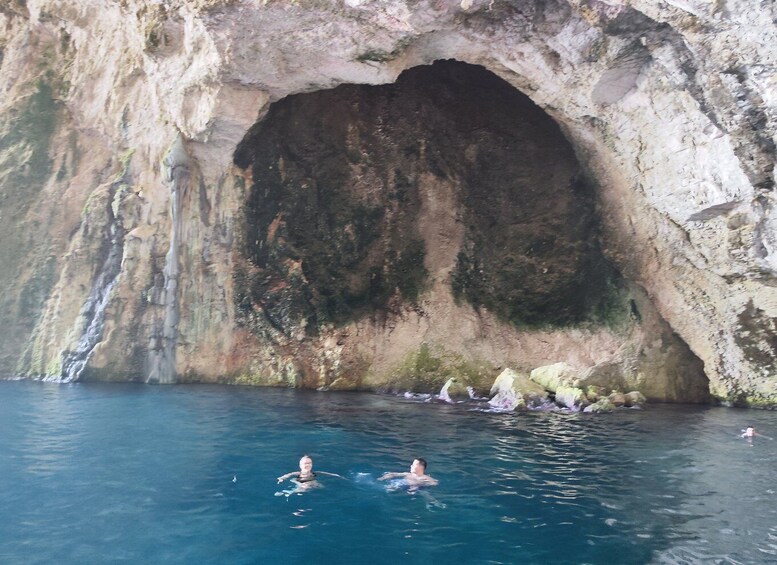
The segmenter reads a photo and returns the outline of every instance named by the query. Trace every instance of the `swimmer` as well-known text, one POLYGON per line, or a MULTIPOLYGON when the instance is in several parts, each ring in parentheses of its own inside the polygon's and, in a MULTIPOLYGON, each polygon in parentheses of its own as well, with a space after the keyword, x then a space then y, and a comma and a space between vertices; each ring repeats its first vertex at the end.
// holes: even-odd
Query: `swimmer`
POLYGON ((757 432, 753 426, 748 426, 743 432, 740 437, 745 438, 751 439, 756 436, 760 437, 764 437, 771 440, 772 438, 763 435, 757 432))
MULTIPOLYGON (((299 466, 300 470, 284 474, 276 479, 279 484, 289 479, 298 484, 311 483, 316 481, 317 473, 313 472, 313 461, 311 457, 307 455, 303 455, 299 462, 299 466)), ((344 478, 337 474, 319 471, 318 474, 344 478)))
POLYGON ((395 472, 385 473, 377 480, 382 481, 392 479, 404 479, 413 490, 423 486, 436 486, 439 481, 426 474, 427 463, 425 459, 421 458, 417 458, 413 460, 410 468, 410 472, 395 472))

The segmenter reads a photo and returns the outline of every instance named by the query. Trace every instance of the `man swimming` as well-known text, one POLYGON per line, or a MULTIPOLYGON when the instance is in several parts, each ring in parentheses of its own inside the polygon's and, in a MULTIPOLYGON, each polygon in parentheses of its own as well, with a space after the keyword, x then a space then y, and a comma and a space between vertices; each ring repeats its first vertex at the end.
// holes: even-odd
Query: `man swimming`
POLYGON ((756 436, 760 436, 762 434, 760 434, 756 431, 754 427, 750 426, 748 426, 743 432, 741 435, 742 438, 752 438, 756 436))
POLYGON ((381 481, 392 479, 404 479, 411 488, 415 489, 421 486, 436 486, 439 481, 426 474, 427 463, 425 459, 421 458, 417 458, 413 460, 410 468, 410 472, 395 472, 385 473, 377 479, 381 481))

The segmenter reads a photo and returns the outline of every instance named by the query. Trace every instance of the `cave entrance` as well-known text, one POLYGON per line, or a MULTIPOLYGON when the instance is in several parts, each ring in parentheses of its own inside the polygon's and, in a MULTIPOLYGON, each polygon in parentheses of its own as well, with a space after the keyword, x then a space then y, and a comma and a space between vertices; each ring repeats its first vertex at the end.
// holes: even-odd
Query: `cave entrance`
POLYGON ((450 376, 460 376, 486 393, 502 366, 526 371, 562 361, 582 370, 597 369, 605 389, 639 386, 649 399, 702 402, 709 388, 700 362, 662 320, 642 290, 626 282, 601 252, 595 188, 586 180, 573 150, 556 123, 526 96, 483 67, 448 60, 407 70, 392 84, 379 86, 351 85, 287 97, 272 105, 264 119, 250 129, 233 156, 236 165, 253 173, 245 209, 242 255, 234 276, 238 318, 260 338, 274 342, 272 358, 294 365, 296 385, 329 386, 351 376, 344 388, 379 388, 391 382, 396 389, 432 391, 450 376), (661 374, 647 383, 644 374, 661 374))
POLYGON ((244 283, 243 308, 259 303, 279 330, 304 323, 309 333, 323 323, 339 324, 401 302, 412 303, 430 286, 446 286, 457 301, 488 308, 503 320, 521 326, 567 325, 602 317, 609 306, 607 294, 618 277, 599 252, 594 194, 583 178, 573 150, 553 120, 523 94, 483 67, 447 60, 405 71, 394 84, 380 86, 344 85, 330 90, 290 96, 274 104, 264 120, 253 127, 237 149, 234 162, 242 168, 252 167, 254 182, 247 205, 246 255, 256 270, 244 283))

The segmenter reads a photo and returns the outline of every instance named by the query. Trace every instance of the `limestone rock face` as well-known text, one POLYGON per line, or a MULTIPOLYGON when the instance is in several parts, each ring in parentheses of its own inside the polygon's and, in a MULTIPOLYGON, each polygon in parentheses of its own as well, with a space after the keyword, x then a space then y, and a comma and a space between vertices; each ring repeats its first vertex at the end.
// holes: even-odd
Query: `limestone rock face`
POLYGON ((197 381, 367 389, 412 385, 432 393, 453 376, 485 392, 505 365, 523 372, 560 362, 631 384, 650 400, 705 401, 709 395, 735 404, 777 405, 777 217, 774 182, 777 105, 777 29, 774 3, 628 0, 458 0, 261 0, 25 0, 0 4, 0 373, 63 380, 197 381))

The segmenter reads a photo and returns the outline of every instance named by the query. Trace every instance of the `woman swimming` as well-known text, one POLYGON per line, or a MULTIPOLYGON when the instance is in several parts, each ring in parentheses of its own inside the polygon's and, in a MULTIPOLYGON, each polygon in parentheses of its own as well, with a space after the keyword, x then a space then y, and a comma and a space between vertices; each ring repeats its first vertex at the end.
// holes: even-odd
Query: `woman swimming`
MULTIPOLYGON (((288 479, 292 479, 292 481, 299 484, 310 483, 316 481, 318 475, 312 470, 313 466, 313 459, 308 455, 303 455, 299 462, 300 470, 285 474, 277 478, 279 484, 288 479)), ((334 473, 319 471, 319 474, 344 478, 334 473)))
POLYGON ((311 482, 316 480, 316 474, 312 471, 313 463, 312 458, 307 455, 303 455, 299 462, 300 471, 295 471, 282 475, 276 479, 279 484, 288 479, 292 479, 298 483, 302 483, 311 482))

